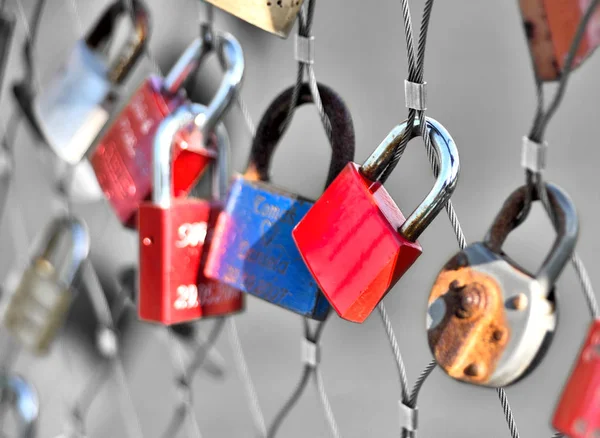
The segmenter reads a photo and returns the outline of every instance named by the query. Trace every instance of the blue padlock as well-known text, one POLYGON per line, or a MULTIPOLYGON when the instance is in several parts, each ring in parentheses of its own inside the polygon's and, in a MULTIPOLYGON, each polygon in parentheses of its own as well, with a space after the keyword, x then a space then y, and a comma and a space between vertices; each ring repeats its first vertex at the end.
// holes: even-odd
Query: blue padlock
MULTIPOLYGON (((245 173, 236 177, 230 189, 226 206, 218 218, 204 272, 206 276, 304 316, 319 320, 325 319, 330 307, 304 263, 292 239, 291 231, 315 202, 270 184, 269 171, 273 153, 281 137, 293 96, 293 87, 281 93, 269 106, 260 123, 251 149, 249 163, 245 173)), ((332 157, 326 186, 330 184, 347 163, 354 159, 355 139, 351 114, 343 101, 329 86, 318 85, 324 108, 332 127, 332 157)), ((303 84, 296 102, 296 107, 313 101, 308 85, 303 84)))

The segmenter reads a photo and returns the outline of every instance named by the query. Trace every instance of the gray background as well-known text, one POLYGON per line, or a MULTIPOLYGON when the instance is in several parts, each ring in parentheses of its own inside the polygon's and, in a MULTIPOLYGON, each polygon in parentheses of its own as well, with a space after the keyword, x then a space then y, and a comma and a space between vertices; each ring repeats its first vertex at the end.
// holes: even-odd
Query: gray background
MULTIPOLYGON (((531 125, 535 101, 532 72, 516 0, 504 2, 458 0, 435 3, 424 74, 429 86, 428 115, 440 121, 452 133, 461 153, 461 176, 453 201, 469 242, 481 238, 506 196, 524 180, 520 163, 520 141, 531 125)), ((405 119, 403 81, 407 73, 400 1, 326 1, 317 4, 315 23, 317 78, 341 93, 353 113, 357 143, 356 161, 362 162, 396 124, 405 119)), ((343 437, 399 436, 397 404, 400 392, 395 366, 378 314, 358 326, 333 317, 324 332, 322 362, 325 383, 343 437)), ((567 190, 579 209, 581 229, 578 251, 588 266, 593 281, 599 281, 595 257, 600 247, 595 217, 600 213, 597 179, 597 138, 600 56, 595 56, 573 75, 566 98, 547 133, 550 149, 547 177, 567 190)), ((552 410, 589 324, 589 314, 572 268, 568 267, 558 283, 560 325, 547 357, 533 374, 507 391, 522 437, 549 437, 552 410)), ((249 297, 246 312, 235 319, 268 424, 299 379, 301 318, 249 297)), ((385 299, 401 345, 411 384, 430 359, 424 328, 426 302, 430 287, 439 268, 458 248, 444 211, 420 238, 425 253, 385 299)), ((427 382, 420 397, 420 436, 505 437, 509 434, 495 391, 458 384, 436 370, 427 382)), ((97 359, 90 352, 90 326, 76 322, 90 314, 85 295, 80 294, 66 344, 74 359, 68 362, 59 343, 49 357, 36 361, 24 353, 15 366, 37 386, 42 399, 41 437, 52 437, 61 430, 67 402, 79 391, 97 359)), ((167 348, 159 328, 132 322, 123 331, 127 377, 146 438, 161 436, 176 400, 167 348)), ((271 100, 295 80, 296 64, 293 57, 293 36, 284 41, 216 10, 216 27, 234 33, 241 42, 247 59, 242 94, 256 123, 271 100)), ((319 196, 328 166, 329 149, 314 107, 300 109, 274 160, 273 181, 308 197, 319 196)), ((194 383, 196 411, 204 437, 252 437, 252 424, 225 332, 216 345, 226 361, 226 378, 218 381, 201 372, 194 383)), ((21 206, 28 235, 33 236, 62 207, 53 197, 48 182, 54 173, 51 155, 21 126, 16 140, 17 171, 8 207, 21 206)), ((93 235, 93 260, 102 276, 109 296, 114 294, 114 272, 136 259, 136 236, 122 230, 104 202, 75 208, 88 222, 93 235)), ((164 71, 198 32, 198 0, 147 0, 154 17, 150 48, 164 71)), ((45 7, 36 54, 42 82, 57 68, 81 33, 68 0, 53 0, 45 7)), ((434 181, 420 140, 414 139, 386 187, 406 215, 421 201, 434 181)), ((528 269, 536 269, 554 238, 549 221, 538 207, 523 226, 512 234, 505 249, 528 269)), ((312 385, 279 432, 284 437, 328 436, 328 428, 312 385)), ((88 429, 91 437, 126 437, 113 382, 103 388, 89 414, 88 429)), ((225 117, 233 145, 235 170, 243 171, 251 138, 236 107, 225 117)), ((24 35, 23 21, 19 21, 5 83, 0 117, 4 127, 14 104, 7 88, 13 79, 21 77, 20 43, 24 35)), ((23 248, 14 253, 7 219, 0 230, 1 271, 4 275, 23 248)), ((209 99, 219 82, 217 63, 212 60, 199 74, 202 90, 197 100, 209 99)), ((84 28, 88 28, 107 1, 75 0, 84 28)), ((150 70, 145 60, 128 83, 132 87, 150 70)), ((410 2, 417 21, 424 2, 420 0, 410 2)), ((199 322, 200 330, 206 334, 213 322, 199 322)), ((35 1, 23 0, 29 16, 35 1)), ((16 1, 8 1, 10 10, 16 12, 16 1)))

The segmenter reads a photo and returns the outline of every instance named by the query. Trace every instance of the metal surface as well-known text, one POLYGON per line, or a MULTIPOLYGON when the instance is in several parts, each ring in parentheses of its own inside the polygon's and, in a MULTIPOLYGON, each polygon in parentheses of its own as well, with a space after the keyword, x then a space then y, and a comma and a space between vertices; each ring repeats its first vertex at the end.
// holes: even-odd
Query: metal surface
POLYGON ((5 73, 14 32, 15 24, 15 19, 4 12, 6 11, 0 11, 0 87, 2 87, 4 83, 4 75, 5 73))
POLYGON ((23 344, 37 354, 46 354, 64 321, 73 297, 71 287, 76 276, 89 253, 89 237, 86 225, 75 217, 61 217, 54 220, 37 240, 31 262, 20 275, 20 279, 15 284, 7 279, 6 289, 8 292, 3 317, 4 326, 23 344))
POLYGON ((556 406, 552 422, 555 429, 572 438, 580 438, 595 437, 600 435, 600 416, 598 400, 598 394, 600 383, 600 320, 594 320, 590 326, 588 333, 579 353, 577 360, 573 366, 571 372, 556 406))
POLYGON ((286 0, 276 1, 254 0, 207 0, 208 2, 245 21, 259 28, 283 38, 287 38, 293 26, 297 16, 302 6, 303 0, 286 0))
POLYGON ((406 80, 404 81, 405 97, 405 106, 408 108, 423 111, 427 109, 427 83, 417 83, 406 80))
POLYGON ((292 240, 291 232, 293 228, 314 203, 260 181, 250 181, 239 175, 232 184, 225 209, 219 216, 215 230, 213 245, 210 250, 204 272, 207 277, 219 281, 297 313, 316 319, 322 319, 326 316, 329 306, 302 260, 292 240))
MULTIPOLYGON (((589 4, 587 1, 567 2, 560 0, 518 0, 523 20, 523 24, 538 81, 553 81, 561 78, 570 45, 576 33, 577 27, 589 4)), ((596 30, 600 22, 600 10, 598 10, 588 25, 589 30, 578 48, 573 66, 575 68, 582 64, 593 52, 600 43, 596 30)))
MULTIPOLYGON (((439 162, 439 171, 434 185, 424 200, 406 219, 399 231, 404 237, 411 241, 416 241, 419 236, 435 218, 451 196, 456 186, 460 169, 458 150, 454 141, 446 129, 437 121, 428 117, 427 121, 432 144, 436 150, 439 162)), ((402 141, 402 136, 407 135, 414 137, 419 135, 419 120, 415 120, 412 129, 408 132, 406 121, 394 128, 361 167, 360 171, 369 180, 376 181, 394 152, 396 147, 402 141)))
POLYGON ((136 9, 135 37, 133 43, 127 45, 115 65, 109 66, 98 50, 106 40, 110 39, 116 19, 124 12, 123 3, 119 1, 108 9, 85 39, 78 41, 65 65, 55 73, 53 77, 34 100, 33 111, 46 141, 57 155, 63 160, 71 164, 77 164, 93 144, 114 109, 114 102, 108 98, 114 85, 124 79, 142 53, 148 34, 147 14, 136 9))
POLYGON ((548 194, 554 211, 557 240, 536 276, 527 273, 503 253, 501 247, 509 232, 515 228, 516 219, 524 207, 527 187, 521 187, 508 198, 493 224, 484 242, 470 245, 451 259, 438 276, 429 297, 428 334, 430 347, 439 365, 452 377, 467 382, 486 386, 499 387, 510 385, 535 368, 547 350, 556 324, 556 304, 552 292, 557 278, 572 254, 577 233, 577 219, 573 206, 564 192, 553 184, 548 184, 548 194))
POLYGON ((544 170, 546 166, 546 158, 548 146, 548 142, 538 143, 533 141, 526 136, 524 136, 522 140, 521 161, 521 165, 522 167, 535 173, 538 173, 544 170))
POLYGON ((9 403, 14 410, 16 414, 18 434, 15 438, 35 438, 37 435, 37 422, 39 414, 39 400, 35 388, 21 376, 13 374, 8 375, 4 370, 0 374, 0 404, 9 403))
MULTIPOLYGON (((162 208, 167 208, 172 204, 173 190, 173 176, 172 172, 173 166, 173 143, 178 132, 187 126, 191 125, 196 117, 200 114, 205 114, 206 107, 199 104, 189 104, 179 107, 162 121, 158 127, 153 140, 152 192, 152 200, 153 204, 162 208)), ((219 160, 218 182, 216 186, 218 190, 217 196, 221 197, 225 187, 227 186, 229 160, 226 156, 224 160, 219 160)), ((223 124, 219 123, 214 131, 217 141, 217 150, 220 157, 227 152, 219 149, 219 144, 229 144, 228 135, 223 124)))

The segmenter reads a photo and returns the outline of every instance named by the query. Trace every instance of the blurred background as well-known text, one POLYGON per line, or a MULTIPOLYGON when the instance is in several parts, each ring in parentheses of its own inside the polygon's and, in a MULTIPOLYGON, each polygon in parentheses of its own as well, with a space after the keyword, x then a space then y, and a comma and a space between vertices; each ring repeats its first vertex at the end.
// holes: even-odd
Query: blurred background
MULTIPOLYGON (((529 131, 536 103, 533 74, 517 2, 480 2, 457 0, 435 3, 427 48, 425 79, 428 84, 428 115, 440 121, 451 133, 460 150, 461 176, 452 200, 469 242, 481 239, 506 197, 524 181, 520 160, 521 137, 529 131)), ((356 133, 356 161, 362 163, 390 130, 407 116, 402 85, 408 73, 400 1, 318 1, 312 33, 316 36, 315 72, 319 81, 337 90, 352 111, 356 133)), ((375 312, 362 326, 331 316, 322 339, 322 368, 324 383, 343 437, 398 437, 400 387, 394 361, 379 315, 375 312)), ((577 204, 581 226, 578 250, 597 285, 600 277, 596 268, 600 242, 596 219, 600 212, 597 133, 593 127, 598 121, 600 55, 595 55, 573 74, 563 103, 548 129, 549 155, 546 178, 563 187, 577 204)), ((552 411, 591 320, 573 268, 567 267, 558 284, 559 327, 546 358, 532 375, 506 390, 522 437, 550 437, 552 411)), ((22 353, 14 367, 35 385, 41 398, 40 437, 54 437, 64 429, 70 403, 96 371, 100 361, 93 344, 94 320, 87 295, 79 293, 66 328, 49 356, 40 359, 22 353)), ((269 425, 301 377, 302 318, 249 296, 246 312, 235 317, 265 420, 269 425)), ((119 326, 126 377, 145 438, 162 437, 179 399, 164 328, 137 322, 135 312, 130 311, 119 326)), ((63 208, 53 189, 57 163, 45 145, 38 143, 26 123, 18 122, 15 141, 16 169, 0 230, 0 274, 5 276, 27 249, 13 247, 14 226, 21 224, 31 239, 63 208)), ((425 252, 385 299, 412 383, 431 358, 425 332, 426 301, 437 271, 459 248, 444 210, 419 239, 425 252)), ((509 437, 496 391, 459 384, 436 369, 427 381, 419 399, 419 432, 420 436, 509 437)), ((295 82, 294 37, 283 40, 215 9, 215 28, 233 33, 242 44, 247 65, 241 94, 256 125, 272 98, 295 82)), ((242 383, 234 365, 231 345, 225 329, 215 345, 223 359, 224 375, 218 378, 200 370, 193 383, 194 407, 203 437, 249 437, 255 434, 242 383)), ((322 190, 331 152, 314 106, 300 108, 273 161, 273 182, 307 197, 316 198, 322 190)), ((42 84, 64 63, 76 40, 91 26, 109 2, 104 0, 54 0, 45 6, 33 55, 42 84)), ((115 301, 118 273, 137 262, 137 235, 122 228, 106 203, 76 204, 73 209, 87 221, 92 235, 92 258, 110 301, 115 301)), ((153 16, 149 50, 163 71, 167 71, 198 32, 206 7, 198 0, 146 0, 153 16)), ((413 140, 386 186, 406 216, 428 192, 434 182, 421 139, 413 140)), ((527 269, 536 270, 556 237, 545 214, 538 205, 525 223, 511 235, 504 249, 527 269)), ((127 437, 117 397, 118 383, 113 377, 99 391, 86 419, 89 437, 127 437)), ((315 387, 310 386, 279 431, 281 437, 330 436, 315 387)), ((22 46, 26 31, 17 0, 8 0, 5 9, 18 19, 2 92, 0 126, 5 130, 16 104, 9 87, 23 76, 22 46)), ((244 171, 251 139, 239 108, 234 105, 225 118, 232 145, 234 171, 244 171)), ((200 70, 191 87, 193 101, 209 102, 222 76, 218 62, 212 57, 200 70)), ((124 94, 131 93, 153 68, 146 56, 126 82, 124 94)), ((414 19, 418 24, 424 0, 410 1, 414 19)), ((198 321, 198 333, 207 337, 215 321, 198 321)), ((30 17, 36 0, 20 0, 25 16, 30 17)), ((178 436, 190 436, 184 426, 178 436)))

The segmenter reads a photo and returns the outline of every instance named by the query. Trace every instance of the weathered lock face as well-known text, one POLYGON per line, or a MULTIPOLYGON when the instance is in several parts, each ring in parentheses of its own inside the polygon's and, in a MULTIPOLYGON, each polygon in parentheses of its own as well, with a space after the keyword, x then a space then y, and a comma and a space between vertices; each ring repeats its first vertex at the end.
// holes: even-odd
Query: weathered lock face
POLYGON ((546 337, 552 335, 556 324, 556 315, 553 302, 547 297, 548 293, 535 278, 527 274, 480 242, 467 247, 450 260, 438 276, 430 294, 427 320, 429 345, 438 363, 452 378, 484 386, 499 387, 509 385, 522 376, 545 351, 542 347, 546 337))
MULTIPOLYGON (((590 3, 589 1, 567 2, 560 0, 519 0, 520 6, 529 47, 538 78, 543 81, 552 81, 560 78, 566 61, 566 57, 583 15, 590 3)), ((583 38, 577 51, 573 64, 573 68, 579 66, 600 44, 600 10, 597 10, 589 21, 583 38)))
MULTIPOLYGON (((143 83, 103 137, 90 160, 102 189, 120 221, 131 228, 137 225, 136 211, 140 202, 148 199, 152 191, 152 142, 158 126, 163 119, 186 100, 181 94, 168 96, 161 93, 161 78, 152 77, 143 83)), ((176 197, 184 196, 189 192, 209 163, 213 161, 216 155, 216 144, 213 136, 208 148, 204 147, 202 133, 195 129, 191 129, 186 132, 180 132, 175 141, 174 149, 175 159, 173 165, 173 190, 176 197)))
POLYGON ((46 354, 52 342, 56 337, 68 310, 72 299, 72 294, 68 285, 64 284, 58 280, 55 268, 49 261, 39 257, 31 266, 26 269, 17 288, 11 297, 4 314, 4 325, 24 346, 38 354, 46 354))
POLYGON ((291 231, 314 203, 259 181, 250 181, 239 175, 233 182, 225 209, 218 219, 212 245, 204 272, 208 278, 214 279, 292 311, 316 319, 323 319, 327 313, 329 305, 305 265, 292 240, 291 231))
POLYGON ((295 20, 302 6, 303 0, 208 0, 208 2, 247 22, 264 30, 277 35, 286 39, 294 24, 295 20))
MULTIPOLYGON (((433 188, 423 202, 406 219, 382 184, 376 178, 370 179, 366 174, 371 162, 379 163, 385 161, 383 157, 392 153, 398 143, 407 133, 407 121, 395 127, 388 135, 362 167, 352 163, 347 164, 292 232, 293 238, 306 264, 330 303, 341 317, 350 321, 360 323, 364 322, 377 305, 421 254, 422 250, 416 239, 438 213, 453 192, 459 174, 459 161, 457 149, 448 132, 435 119, 427 118, 427 125, 432 144, 439 157, 440 169, 433 188)), ((412 133, 419 131, 418 122, 414 123, 412 133)))
POLYGON ((92 52, 83 41, 78 41, 66 64, 55 75, 49 82, 34 102, 34 110, 41 129, 49 144, 60 158, 72 164, 77 163, 85 153, 109 118, 109 111, 108 106, 102 106, 112 87, 107 75, 108 68, 98 55, 92 52))
POLYGON ((583 438, 600 436, 600 320, 596 320, 591 325, 586 339, 580 351, 579 357, 573 368, 556 407, 552 423, 554 428, 558 431, 573 438, 583 438))

